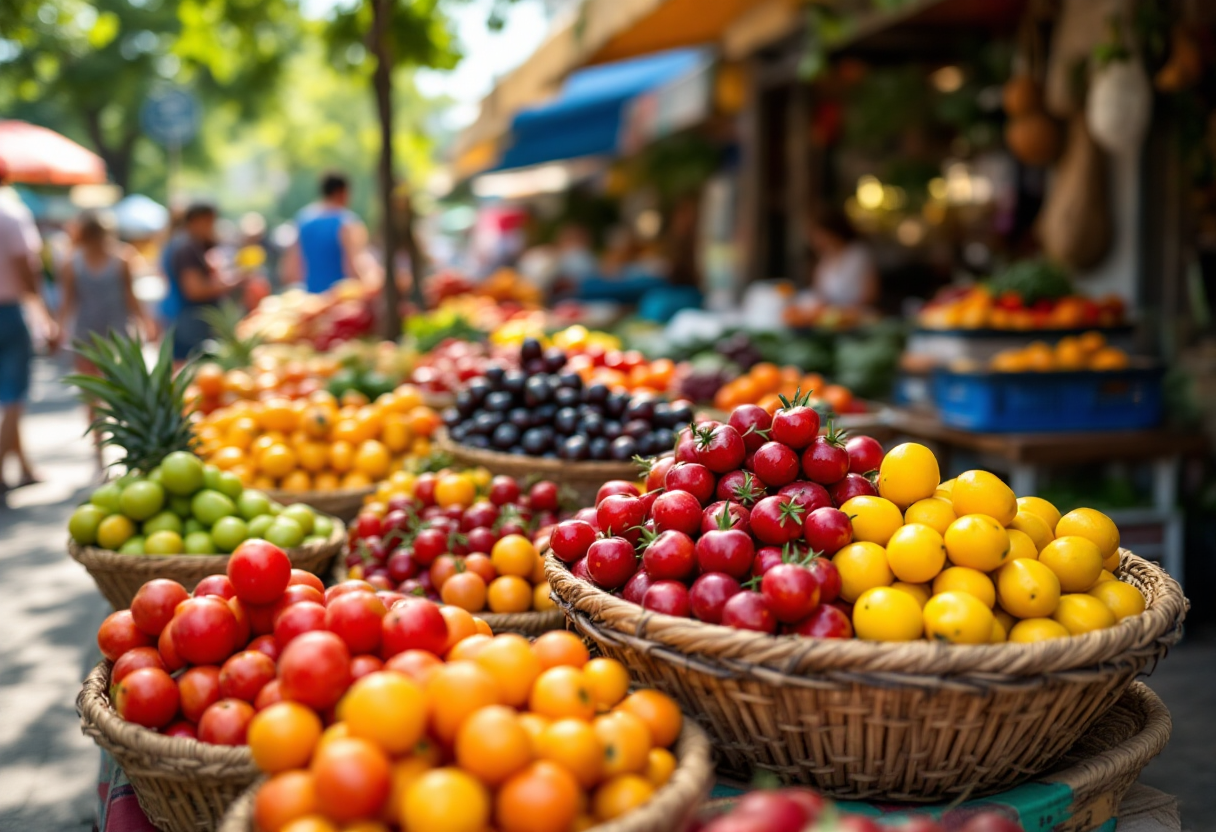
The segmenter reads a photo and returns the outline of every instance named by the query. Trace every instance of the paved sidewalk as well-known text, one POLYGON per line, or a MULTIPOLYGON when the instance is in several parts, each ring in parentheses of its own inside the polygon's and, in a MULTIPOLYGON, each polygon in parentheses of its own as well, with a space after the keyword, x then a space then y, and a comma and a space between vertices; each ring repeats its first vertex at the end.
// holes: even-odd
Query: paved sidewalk
POLYGON ((86 572, 66 555, 66 520, 93 482, 94 472, 89 441, 82 437, 85 417, 71 390, 58 381, 66 365, 41 358, 36 362, 31 407, 22 428, 29 455, 45 482, 9 494, 8 506, 0 509, 0 594, 3 623, 0 627, 0 788, 0 829, 32 832, 91 829, 100 756, 93 742, 81 734, 73 703, 87 669, 100 658, 95 646, 95 631, 109 609, 86 572))

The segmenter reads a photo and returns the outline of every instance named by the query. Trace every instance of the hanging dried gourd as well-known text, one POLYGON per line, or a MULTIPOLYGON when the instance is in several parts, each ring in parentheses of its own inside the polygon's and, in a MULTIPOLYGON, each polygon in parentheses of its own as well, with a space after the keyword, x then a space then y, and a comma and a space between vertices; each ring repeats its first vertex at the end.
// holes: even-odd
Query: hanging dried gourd
POLYGON ((1059 126, 1043 109, 1042 90, 1035 77, 1042 72, 1042 47, 1033 14, 1028 13, 1024 18, 1018 35, 1019 55, 1015 58, 1013 75, 1003 88, 1002 102, 1008 118, 1005 130, 1005 142, 1012 155, 1025 165, 1036 167, 1045 166, 1057 158, 1061 145, 1061 132, 1059 126))
POLYGON ((1152 90, 1142 62, 1129 46, 1123 35, 1118 17, 1112 17, 1108 23, 1108 40, 1094 50, 1091 79, 1086 101, 1086 117, 1090 135, 1099 146, 1113 154, 1131 153, 1139 149, 1151 120, 1152 90))
POLYGON ((1172 28, 1170 57, 1165 65, 1160 68, 1154 79, 1154 84, 1159 91, 1166 93, 1177 92, 1192 86, 1200 80, 1203 70, 1203 60, 1201 50, 1183 23, 1178 23, 1172 28))

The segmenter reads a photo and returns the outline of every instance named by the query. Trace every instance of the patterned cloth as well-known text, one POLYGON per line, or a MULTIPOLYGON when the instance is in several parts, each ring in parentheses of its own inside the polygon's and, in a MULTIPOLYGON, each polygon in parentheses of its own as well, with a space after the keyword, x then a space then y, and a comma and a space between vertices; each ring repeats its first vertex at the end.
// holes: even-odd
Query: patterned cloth
POLYGON ((97 818, 94 825, 95 832, 157 832, 156 828, 150 823, 137 801, 132 786, 121 769, 110 755, 104 749, 101 753, 101 765, 98 786, 98 803, 97 818))

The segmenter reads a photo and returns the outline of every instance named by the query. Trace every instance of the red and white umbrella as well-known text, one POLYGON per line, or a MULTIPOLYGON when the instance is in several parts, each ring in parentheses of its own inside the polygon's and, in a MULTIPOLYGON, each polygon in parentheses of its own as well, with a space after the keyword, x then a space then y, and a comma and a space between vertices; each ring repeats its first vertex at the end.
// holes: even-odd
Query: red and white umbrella
POLYGON ((88 184, 104 184, 107 180, 104 161, 96 154, 64 136, 46 128, 16 120, 2 120, 0 124, 0 173, 6 181, 25 184, 66 186, 88 184))

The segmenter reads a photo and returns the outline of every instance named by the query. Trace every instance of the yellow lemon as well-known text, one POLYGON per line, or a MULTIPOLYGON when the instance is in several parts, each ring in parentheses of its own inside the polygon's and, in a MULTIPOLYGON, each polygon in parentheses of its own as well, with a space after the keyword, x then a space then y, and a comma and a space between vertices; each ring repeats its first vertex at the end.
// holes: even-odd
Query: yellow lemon
POLYGON ((1017 619, 1007 611, 996 607, 993 611, 994 617, 1002 626, 1007 638, 1013 627, 1017 623, 1017 619))
POLYGON ((914 598, 922 609, 932 595, 931 589, 928 585, 919 583, 910 583, 902 581, 895 581, 890 587, 910 594, 914 598))
POLYGON ((1004 527, 994 519, 986 515, 963 515, 951 524, 944 536, 948 557, 954 565, 970 567, 985 572, 993 571, 1006 561, 1010 547, 1009 537, 1004 527))
POLYGON ((940 534, 944 534, 948 527, 957 517, 951 504, 948 500, 935 497, 931 497, 914 503, 905 511, 904 520, 906 524, 922 524, 934 529, 940 534))
POLYGON ((1116 622, 1115 614, 1099 599, 1087 594, 1066 594, 1061 597, 1055 612, 1052 616, 1053 620, 1062 625, 1071 635, 1078 635, 1113 626, 1116 622))
POLYGON ((1038 559, 1038 549, 1029 535, 1015 528, 1008 528, 1007 532, 1010 540, 1010 552, 1007 560, 1013 560, 1019 558, 1038 559))
POLYGON ((996 583, 999 602, 1002 608, 1018 618, 1042 618, 1050 616, 1056 609, 1061 593, 1060 583, 1054 572, 1043 564, 1035 560, 1020 558, 1011 561, 999 570, 996 583))
POLYGON ((136 530, 134 522, 124 515, 116 513, 105 517, 97 527, 97 543, 100 548, 107 550, 117 550, 135 534, 136 530))
POLYGON ((1111 610, 1117 620, 1140 614, 1145 610, 1146 604, 1143 594, 1134 586, 1115 580, 1110 581, 1101 581, 1087 593, 1099 600, 1111 610))
POLYGON ((1065 638, 1070 635, 1069 631, 1062 625, 1056 621, 1048 618, 1032 618, 1018 621, 1011 629, 1008 635, 1008 641, 1012 643, 1029 643, 1043 641, 1056 638, 1065 638))
POLYGON ((981 644, 989 642, 993 633, 994 616, 988 606, 971 594, 963 592, 945 592, 932 597, 923 609, 924 628, 926 636, 931 639, 961 644, 981 644))
POLYGON ((297 467, 297 454, 285 444, 275 444, 263 451, 258 458, 258 464, 261 472, 273 478, 279 478, 287 476, 297 467))
POLYGON ((1047 545, 1055 537, 1050 526, 1037 514, 1023 510, 1018 512, 1012 522, 1008 524, 1009 528, 1020 531, 1029 537, 1038 551, 1047 545))
POLYGON ((879 641, 908 641, 920 639, 923 629, 922 611, 914 598, 908 593, 888 587, 875 587, 866 591, 858 598, 853 611, 853 625, 857 638, 879 641))
POLYGON ((1074 535, 1057 537, 1040 552, 1039 561, 1053 571, 1060 580, 1061 589, 1065 592, 1084 592, 1092 588, 1097 581, 1102 570, 1102 559, 1096 545, 1086 538, 1074 535))
POLYGON ((1121 557, 1119 551, 1117 550, 1112 554, 1103 560, 1103 569, 1111 573, 1115 572, 1120 567, 1121 557))
POLYGON ((892 573, 901 581, 916 583, 931 581, 944 567, 946 558, 945 547, 942 535, 928 525, 912 524, 899 527, 891 537, 886 546, 887 557, 892 573))
POLYGON ((1005 627, 1001 620, 993 616, 992 623, 991 634, 989 639, 989 643, 1004 643, 1007 639, 1007 632, 1005 627))
POLYGON ((992 517, 1003 525, 1009 525, 1013 520, 1017 512, 1016 498, 1012 490, 997 476, 987 471, 971 470, 963 473, 956 478, 951 494, 954 510, 957 515, 982 514, 992 517))
POLYGON ((871 542, 855 542, 840 549, 832 558, 832 562, 837 568, 841 577, 841 590, 840 595, 845 601, 854 602, 862 593, 871 588, 890 585, 894 580, 894 576, 890 569, 885 550, 880 546, 871 542))
POLYGON ((1119 529, 1107 515, 1090 508, 1078 508, 1061 517, 1055 528, 1056 538, 1067 536, 1078 536, 1088 539, 1096 545, 1103 560, 1110 558, 1117 553, 1120 541, 1119 529))
POLYGON ((1118 580, 1113 573, 1104 568, 1103 568, 1098 579, 1098 583, 1118 580))
POLYGON ((854 541, 870 542, 885 546, 894 532, 903 525, 903 517, 898 507, 890 501, 881 497, 864 495, 851 498, 839 507, 851 519, 854 541))
POLYGON ((955 591, 966 592, 973 595, 991 608, 996 604, 996 591, 992 581, 985 573, 975 569, 957 566, 948 568, 941 572, 933 582, 933 594, 955 591))
POLYGON ((1019 512, 1024 511, 1037 515, 1046 523, 1049 529, 1054 530, 1059 521, 1061 516, 1059 511, 1052 503, 1039 497, 1028 496, 1017 498, 1017 504, 1019 512))
POLYGON ((879 469, 879 494, 901 508, 907 508, 919 500, 932 497, 940 482, 940 473, 937 459, 928 448, 916 443, 904 443, 894 448, 885 455, 879 469))

